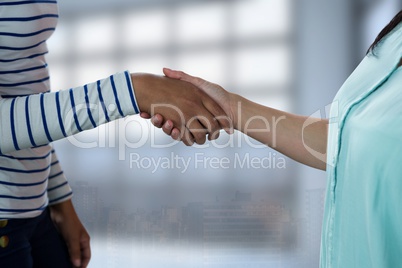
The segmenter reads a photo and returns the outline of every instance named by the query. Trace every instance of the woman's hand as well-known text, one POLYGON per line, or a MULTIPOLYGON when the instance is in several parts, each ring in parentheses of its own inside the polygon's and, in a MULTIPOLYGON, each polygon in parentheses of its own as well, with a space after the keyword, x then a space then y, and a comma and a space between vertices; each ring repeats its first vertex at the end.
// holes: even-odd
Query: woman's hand
MULTIPOLYGON (((213 99, 223 110, 227 116, 223 119, 228 121, 229 126, 224 129, 229 133, 233 133, 234 124, 237 122, 236 113, 233 107, 236 107, 232 94, 228 92, 220 86, 216 84, 212 83, 200 78, 189 75, 181 71, 175 71, 164 67, 163 72, 167 77, 188 82, 200 89, 213 99)), ((169 135, 176 140, 180 140, 180 131, 174 127, 174 124, 170 118, 166 118, 167 120, 160 114, 156 114, 151 117, 148 113, 144 112, 140 114, 143 118, 147 119, 151 118, 151 121, 153 125, 159 128, 162 128, 165 133, 169 135)))
POLYGON ((50 214, 53 221, 60 234, 61 234, 65 241, 70 255, 70 259, 74 267, 79 267, 86 268, 91 258, 90 239, 89 235, 79 219, 72 204, 71 200, 66 201, 50 206, 50 214))
POLYGON ((192 76, 184 72, 180 71, 172 70, 168 68, 163 68, 163 72, 167 77, 184 81, 188 82, 192 84, 198 88, 202 90, 207 94, 215 101, 216 101, 232 121, 233 123, 235 120, 235 114, 232 108, 233 106, 231 94, 219 85, 212 83, 201 78, 192 76))
POLYGON ((195 142, 202 145, 205 142, 207 133, 209 139, 216 139, 220 129, 228 129, 230 125, 224 110, 207 94, 196 86, 184 80, 177 79, 147 74, 131 74, 136 96, 140 110, 149 117, 151 115, 159 114, 168 120, 167 125, 178 130, 177 134, 177 138, 181 139, 186 145, 191 145, 195 142))

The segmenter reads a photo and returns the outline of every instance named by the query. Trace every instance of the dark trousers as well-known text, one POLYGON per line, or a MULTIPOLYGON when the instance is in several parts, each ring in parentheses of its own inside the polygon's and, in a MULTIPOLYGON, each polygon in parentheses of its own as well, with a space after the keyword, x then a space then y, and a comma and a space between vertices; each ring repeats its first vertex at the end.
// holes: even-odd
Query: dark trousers
POLYGON ((57 231, 51 219, 47 208, 40 216, 34 218, 22 219, 10 219, 5 227, 0 228, 0 238, 3 237, 2 244, 0 247, 0 268, 59 268, 71 268, 72 266, 69 257, 68 251, 65 243, 57 231))

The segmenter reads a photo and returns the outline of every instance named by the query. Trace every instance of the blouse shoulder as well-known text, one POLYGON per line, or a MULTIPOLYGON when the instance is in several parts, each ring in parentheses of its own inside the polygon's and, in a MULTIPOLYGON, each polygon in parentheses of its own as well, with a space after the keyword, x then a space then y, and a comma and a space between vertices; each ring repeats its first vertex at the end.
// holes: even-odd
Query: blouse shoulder
POLYGON ((395 28, 380 41, 374 49, 374 51, 372 51, 367 55, 370 56, 376 56, 381 57, 385 56, 390 53, 395 54, 393 55, 397 57, 399 63, 399 60, 402 55, 402 22, 400 22, 395 28))

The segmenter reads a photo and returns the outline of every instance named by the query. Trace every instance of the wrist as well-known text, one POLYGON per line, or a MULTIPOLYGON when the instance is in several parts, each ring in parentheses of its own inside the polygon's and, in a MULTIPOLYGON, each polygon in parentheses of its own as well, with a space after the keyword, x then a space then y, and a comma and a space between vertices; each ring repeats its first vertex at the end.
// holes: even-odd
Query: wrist
POLYGON ((228 115, 232 121, 232 122, 234 129, 238 130, 239 124, 240 126, 241 115, 241 111, 242 97, 239 95, 234 93, 230 93, 229 91, 229 100, 230 114, 228 115))
POLYGON ((73 216, 71 215, 76 215, 76 213, 73 205, 71 199, 70 199, 63 202, 52 205, 49 206, 50 211, 52 220, 56 222, 59 222, 64 220, 67 218, 73 216))
POLYGON ((151 91, 151 87, 147 84, 149 84, 149 80, 151 77, 151 75, 142 73, 131 73, 131 78, 133 89, 135 92, 138 108, 143 112, 149 113, 151 100, 151 94, 148 93, 151 91))

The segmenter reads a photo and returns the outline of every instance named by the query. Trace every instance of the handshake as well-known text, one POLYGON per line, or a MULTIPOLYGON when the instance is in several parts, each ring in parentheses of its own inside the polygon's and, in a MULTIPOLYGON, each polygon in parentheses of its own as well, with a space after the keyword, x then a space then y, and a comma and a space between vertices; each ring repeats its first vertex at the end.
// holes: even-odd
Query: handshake
POLYGON ((174 140, 180 140, 185 144, 189 146, 195 143, 200 144, 205 143, 207 135, 209 140, 218 139, 220 130, 223 129, 229 134, 233 133, 235 120, 231 102, 231 94, 218 85, 211 83, 200 78, 194 77, 182 72, 164 68, 163 71, 166 77, 157 76, 149 74, 131 74, 132 81, 139 108, 141 112, 141 117, 147 119, 151 118, 152 125, 163 129, 164 133, 171 136, 174 140))
POLYGON ((224 129, 229 135, 235 129, 260 142, 299 162, 322 170, 326 170, 326 156, 328 125, 328 119, 316 118, 292 114, 255 103, 241 96, 228 92, 220 86, 182 72, 165 69, 163 71, 166 77, 155 76, 146 74, 132 74, 132 80, 142 118, 151 118, 151 122, 157 127, 162 128, 165 133, 174 139, 183 141, 185 145, 202 144, 206 141, 207 134, 209 140, 218 139, 220 129, 224 129))

